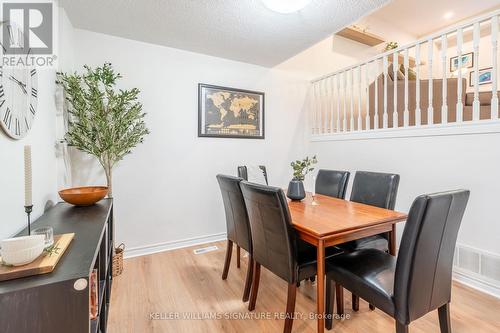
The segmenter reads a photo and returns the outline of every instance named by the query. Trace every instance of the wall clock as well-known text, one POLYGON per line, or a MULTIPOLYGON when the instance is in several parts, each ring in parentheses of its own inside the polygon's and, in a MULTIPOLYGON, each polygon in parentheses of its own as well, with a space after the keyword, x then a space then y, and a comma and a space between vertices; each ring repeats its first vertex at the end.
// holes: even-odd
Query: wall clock
POLYGON ((33 68, 10 68, 4 67, 0 69, 0 124, 6 133, 13 139, 20 139, 26 136, 32 127, 35 116, 36 115, 38 94, 37 88, 37 71, 33 68))
MULTIPOLYGON (((14 139, 21 139, 26 136, 32 127, 37 110, 38 92, 38 77, 37 70, 32 67, 5 67, 0 67, 0 124, 7 135, 14 139)), ((15 46, 22 46, 21 40, 24 40, 21 33, 9 25, 8 28, 11 44, 15 46)))

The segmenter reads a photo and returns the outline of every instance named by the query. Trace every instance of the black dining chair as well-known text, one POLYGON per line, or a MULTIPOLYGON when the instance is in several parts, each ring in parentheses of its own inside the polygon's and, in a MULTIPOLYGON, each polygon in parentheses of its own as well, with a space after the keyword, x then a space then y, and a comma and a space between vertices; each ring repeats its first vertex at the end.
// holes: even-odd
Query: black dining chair
POLYGON ((232 255, 233 243, 237 244, 238 250, 237 267, 240 268, 239 248, 241 247, 249 253, 249 259, 243 297, 244 302, 248 301, 250 290, 253 271, 252 242, 249 222, 246 208, 239 184, 242 180, 242 178, 219 174, 216 176, 221 190, 224 206, 226 219, 227 235, 228 240, 224 266, 222 276, 223 281, 227 279, 229 269, 232 255))
MULTIPOLYGON (((244 180, 248 181, 248 167, 246 166, 238 166, 237 170, 238 176, 244 180)), ((259 165, 261 166, 258 166, 262 173, 264 177, 265 183, 265 185, 268 185, 267 168, 263 165, 259 165)), ((237 258, 237 267, 240 268, 240 248, 237 244, 236 252, 237 258)))
POLYGON ((316 193, 333 197, 343 199, 345 198, 346 190, 348 182, 350 176, 350 172, 346 171, 329 170, 321 169, 318 172, 315 185, 315 191, 316 193))
MULTIPOLYGON (((238 177, 240 177, 247 181, 248 181, 248 170, 247 166, 238 166, 237 171, 238 173, 238 177)), ((268 179, 266 167, 262 165, 259 166, 259 167, 262 172, 263 173, 266 184, 267 186, 268 184, 268 179)))
MULTIPOLYGON (((438 308, 441 333, 451 333, 450 311, 452 271, 454 253, 459 229, 469 197, 468 189, 420 196, 416 198, 410 210, 402 238, 399 253, 397 258, 383 251, 376 249, 363 249, 331 258, 327 263, 327 314, 333 314, 334 284, 339 284, 377 307, 396 319, 396 333, 409 333, 408 325, 413 321, 438 308)), ((332 326, 332 319, 326 319, 326 326, 329 330, 332 326)))
MULTIPOLYGON (((357 171, 355 175, 351 192, 350 201, 361 203, 386 209, 394 210, 397 194, 399 184, 400 176, 396 174, 382 173, 361 171, 357 171)), ((356 240, 340 245, 344 250, 353 251, 364 248, 376 248, 385 251, 389 251, 389 237, 388 233, 381 234, 356 240)))
MULTIPOLYGON (((356 202, 387 209, 393 210, 395 206, 400 177, 396 174, 361 171, 357 171, 355 175, 351 192, 350 201, 356 202)), ((367 237, 339 245, 338 247, 347 252, 350 252, 366 248, 373 248, 388 252, 389 250, 389 233, 381 234, 367 237)), ((337 286, 337 304, 343 314, 343 298, 339 296, 344 294, 341 287, 337 286)), ((355 312, 359 310, 359 297, 354 294, 352 296, 352 308, 355 312)), ((374 306, 370 304, 370 309, 375 310, 374 306)))
MULTIPOLYGON (((252 312, 255 308, 260 279, 261 266, 268 269, 288 283, 288 293, 286 309, 287 314, 284 327, 284 332, 291 332, 295 305, 296 293, 298 282, 316 275, 316 248, 298 239, 292 224, 286 197, 280 188, 242 181, 240 185, 246 206, 250 223, 253 246, 253 255, 254 265, 251 294, 248 309, 252 312)), ((331 258, 339 253, 337 249, 330 249, 335 252, 326 252, 326 258, 331 258)))

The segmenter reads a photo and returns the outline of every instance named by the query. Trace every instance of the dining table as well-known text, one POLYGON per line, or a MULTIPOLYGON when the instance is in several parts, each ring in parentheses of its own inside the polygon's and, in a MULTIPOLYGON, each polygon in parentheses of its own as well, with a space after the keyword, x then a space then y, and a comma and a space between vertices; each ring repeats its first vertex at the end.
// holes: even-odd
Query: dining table
POLYGON ((389 233, 389 251, 391 255, 396 255, 396 224, 406 220, 407 215, 396 211, 331 197, 324 195, 307 193, 305 198, 300 201, 289 200, 288 204, 293 226, 297 233, 299 238, 317 247, 317 332, 324 332, 325 326, 324 316, 325 310, 325 248, 355 240, 383 233, 389 233))

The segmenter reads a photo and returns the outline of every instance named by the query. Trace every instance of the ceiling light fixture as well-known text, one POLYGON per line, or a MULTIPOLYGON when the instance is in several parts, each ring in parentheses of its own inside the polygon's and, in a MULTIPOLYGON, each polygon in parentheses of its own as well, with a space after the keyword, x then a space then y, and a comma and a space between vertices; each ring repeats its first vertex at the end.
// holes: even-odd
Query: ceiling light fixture
POLYGON ((443 18, 447 20, 451 19, 454 15, 454 13, 450 11, 451 12, 446 12, 443 16, 443 18))
POLYGON ((269 9, 283 14, 287 14, 295 12, 300 10, 307 6, 312 0, 262 0, 263 4, 269 9))

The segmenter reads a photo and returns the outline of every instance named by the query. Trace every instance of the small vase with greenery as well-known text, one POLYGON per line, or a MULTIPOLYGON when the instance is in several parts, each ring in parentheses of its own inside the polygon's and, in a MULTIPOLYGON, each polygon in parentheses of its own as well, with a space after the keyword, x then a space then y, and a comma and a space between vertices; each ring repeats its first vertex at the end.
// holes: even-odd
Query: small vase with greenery
POLYGON ((112 172, 115 165, 131 152, 134 147, 143 142, 144 137, 149 133, 144 121, 145 113, 142 112, 142 105, 138 100, 139 90, 135 88, 128 90, 116 89, 117 79, 123 78, 120 74, 115 72, 110 63, 106 63, 102 66, 94 68, 84 65, 84 74, 77 74, 57 73, 57 83, 64 88, 66 100, 68 104, 69 122, 68 131, 65 138, 69 146, 73 146, 79 150, 95 156, 104 169, 108 188, 108 197, 113 198, 112 172))
POLYGON ((306 175, 310 172, 314 170, 313 165, 317 163, 317 159, 315 155, 311 158, 307 157, 302 160, 298 160, 291 162, 291 166, 293 170, 293 179, 290 181, 287 193, 287 195, 291 200, 295 201, 299 201, 305 198, 305 192, 303 182, 306 175))

